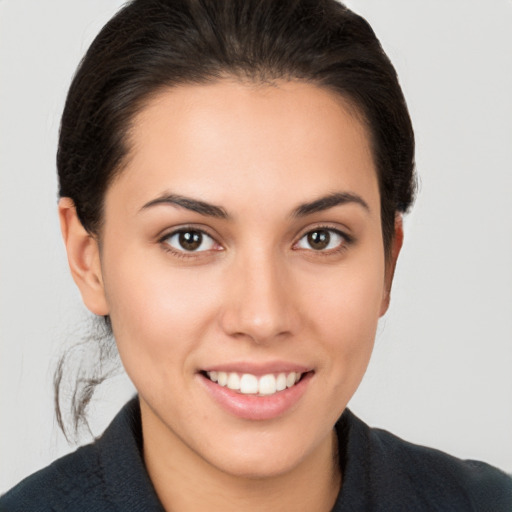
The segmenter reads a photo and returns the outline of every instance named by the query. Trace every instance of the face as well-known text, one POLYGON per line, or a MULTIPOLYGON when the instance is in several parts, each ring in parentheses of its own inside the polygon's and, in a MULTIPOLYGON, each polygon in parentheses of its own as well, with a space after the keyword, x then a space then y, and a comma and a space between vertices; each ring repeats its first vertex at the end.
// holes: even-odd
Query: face
POLYGON ((386 309, 389 284, 382 239, 378 182, 365 127, 347 103, 333 93, 308 84, 288 82, 260 86, 224 81, 208 85, 184 86, 162 92, 134 119, 128 165, 107 191, 100 254, 100 281, 105 305, 90 307, 97 313, 110 315, 123 364, 140 394, 145 447, 171 448, 185 460, 195 459, 225 473, 258 477, 283 474, 300 466, 331 443, 332 428, 358 386, 370 359, 378 318, 386 309))

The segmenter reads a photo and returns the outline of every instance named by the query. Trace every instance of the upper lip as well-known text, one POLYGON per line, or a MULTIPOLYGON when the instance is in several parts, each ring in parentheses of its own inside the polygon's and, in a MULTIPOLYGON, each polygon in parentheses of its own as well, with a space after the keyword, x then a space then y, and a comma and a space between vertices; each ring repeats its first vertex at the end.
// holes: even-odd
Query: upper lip
POLYGON ((246 373, 258 376, 269 374, 290 373, 290 372, 303 373, 309 372, 313 368, 303 365, 290 362, 279 361, 257 362, 240 361, 238 362, 234 362, 215 364, 201 369, 201 371, 208 372, 214 371, 219 372, 225 372, 229 373, 234 372, 243 374, 246 373))

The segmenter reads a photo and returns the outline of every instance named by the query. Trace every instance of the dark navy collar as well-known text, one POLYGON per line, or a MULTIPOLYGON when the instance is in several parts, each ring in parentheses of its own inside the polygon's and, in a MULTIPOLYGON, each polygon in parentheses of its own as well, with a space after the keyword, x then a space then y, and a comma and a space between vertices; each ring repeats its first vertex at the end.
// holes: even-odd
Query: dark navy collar
POLYGON ((105 481, 104 487, 108 501, 115 505, 117 510, 138 512, 146 511, 165 512, 157 496, 144 464, 142 445, 142 431, 140 409, 137 396, 127 403, 114 419, 105 432, 96 442, 99 453, 99 461, 105 481))
MULTIPOLYGON (((491 510, 495 512, 512 512, 512 479, 497 469, 480 462, 461 460, 439 451, 406 442, 384 430, 371 428, 353 414, 350 410, 346 409, 337 423, 339 463, 342 474, 342 487, 332 512, 377 511, 450 511, 491 510)), ((109 501, 122 511, 160 511, 164 510, 155 492, 144 465, 142 453, 142 430, 138 398, 133 398, 118 414, 104 434, 96 443, 109 501)))

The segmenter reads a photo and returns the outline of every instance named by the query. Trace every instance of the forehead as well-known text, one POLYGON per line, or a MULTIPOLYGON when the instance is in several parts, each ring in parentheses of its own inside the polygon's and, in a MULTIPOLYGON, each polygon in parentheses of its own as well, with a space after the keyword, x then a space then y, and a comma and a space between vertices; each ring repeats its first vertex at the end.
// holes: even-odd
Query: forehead
POLYGON ((186 85, 163 90, 151 99, 133 120, 129 141, 130 153, 127 166, 111 189, 120 188, 136 202, 141 204, 166 191, 196 197, 219 204, 237 199, 242 203, 250 198, 253 202, 274 196, 274 200, 305 201, 313 196, 341 190, 353 191, 371 196, 367 201, 378 200, 377 180, 366 127, 351 104, 335 93, 311 84, 285 81, 271 84, 251 84, 225 80, 205 85, 186 85))

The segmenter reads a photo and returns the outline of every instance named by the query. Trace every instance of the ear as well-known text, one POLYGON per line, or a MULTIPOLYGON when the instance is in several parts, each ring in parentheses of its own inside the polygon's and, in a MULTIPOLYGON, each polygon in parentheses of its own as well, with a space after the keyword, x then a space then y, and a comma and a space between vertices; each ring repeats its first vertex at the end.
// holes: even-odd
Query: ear
POLYGON ((404 235, 403 232, 403 223, 401 214, 395 214, 394 234, 390 251, 390 253, 386 262, 385 278, 384 285, 384 293, 381 307, 380 316, 383 316, 389 308, 391 289, 396 265, 400 251, 402 247, 404 235))
POLYGON ((82 299, 87 308, 93 313, 100 316, 108 315, 109 311, 105 295, 101 270, 100 253, 97 240, 86 231, 79 219, 73 201, 69 198, 61 198, 58 206, 61 230, 67 253, 68 261, 72 276, 81 293, 82 299))

